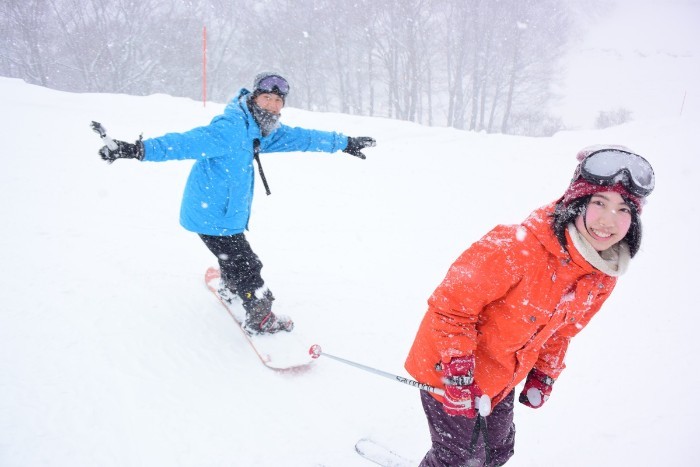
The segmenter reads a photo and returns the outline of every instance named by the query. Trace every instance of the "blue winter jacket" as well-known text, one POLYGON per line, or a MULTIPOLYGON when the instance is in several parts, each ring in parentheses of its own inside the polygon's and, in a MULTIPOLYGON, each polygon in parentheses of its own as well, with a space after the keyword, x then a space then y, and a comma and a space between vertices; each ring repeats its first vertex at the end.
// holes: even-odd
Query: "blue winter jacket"
POLYGON ((183 133, 169 133, 160 137, 144 140, 144 161, 161 161, 191 159, 195 161, 187 181, 181 206, 180 223, 187 230, 206 235, 225 236, 243 232, 247 227, 251 209, 255 176, 253 142, 256 138, 260 140, 260 153, 301 151, 333 152, 347 148, 347 137, 339 133, 319 131, 293 127, 280 124, 277 129, 264 138, 247 106, 246 99, 251 92, 243 88, 237 97, 231 100, 222 114, 213 118, 209 125, 196 128, 183 133))

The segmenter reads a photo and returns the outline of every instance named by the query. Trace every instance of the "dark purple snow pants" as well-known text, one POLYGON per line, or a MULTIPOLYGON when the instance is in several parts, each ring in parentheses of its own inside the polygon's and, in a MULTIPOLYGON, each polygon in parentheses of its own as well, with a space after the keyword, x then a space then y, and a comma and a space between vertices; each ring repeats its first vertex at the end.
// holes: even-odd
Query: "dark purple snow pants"
MULTIPOLYGON (((450 416, 444 412, 442 404, 425 391, 421 391, 421 398, 424 410, 427 417, 432 441, 432 446, 421 462, 420 467, 441 467, 445 466, 456 467, 491 467, 504 465, 514 453, 514 447, 515 427, 513 422, 514 404, 514 390, 495 407, 489 416, 485 417, 486 425, 486 438, 488 442, 488 465, 483 433, 480 433, 474 448, 474 453, 471 452, 472 435, 477 426, 477 418, 472 419, 462 416, 450 416)), ((479 428, 484 429, 482 424, 479 428)))

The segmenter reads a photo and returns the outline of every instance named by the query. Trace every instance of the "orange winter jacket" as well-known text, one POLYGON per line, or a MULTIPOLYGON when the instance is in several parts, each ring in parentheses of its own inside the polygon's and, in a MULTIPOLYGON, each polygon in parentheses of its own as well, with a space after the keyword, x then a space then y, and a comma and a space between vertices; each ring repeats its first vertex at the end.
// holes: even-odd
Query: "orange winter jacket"
POLYGON ((495 405, 522 381, 533 367, 556 379, 565 367, 564 358, 570 339, 585 327, 611 293, 617 280, 595 269, 576 250, 567 231, 568 254, 560 245, 552 230, 550 214, 555 210, 553 203, 535 211, 520 225, 499 225, 466 250, 452 265, 443 281, 428 300, 428 309, 421 323, 405 364, 407 371, 419 381, 437 387, 445 388, 438 364, 459 356, 475 354, 475 381, 495 405))

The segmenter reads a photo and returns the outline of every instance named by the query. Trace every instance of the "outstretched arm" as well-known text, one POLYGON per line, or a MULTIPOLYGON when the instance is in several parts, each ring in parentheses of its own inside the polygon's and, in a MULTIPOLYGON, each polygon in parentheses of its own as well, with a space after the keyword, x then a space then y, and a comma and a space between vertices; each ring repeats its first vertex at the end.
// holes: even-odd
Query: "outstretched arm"
POLYGON ((340 133, 321 131, 281 125, 279 129, 272 134, 269 139, 265 138, 261 140, 261 152, 283 152, 300 151, 327 152, 332 153, 340 150, 360 158, 364 158, 360 150, 366 147, 376 146, 374 138, 366 137, 355 138, 346 136, 340 133))
POLYGON ((159 137, 145 140, 143 142, 145 150, 143 160, 158 162, 162 161, 209 158, 219 157, 235 151, 241 144, 240 128, 225 119, 215 119, 209 125, 198 127, 182 133, 169 133, 159 137))

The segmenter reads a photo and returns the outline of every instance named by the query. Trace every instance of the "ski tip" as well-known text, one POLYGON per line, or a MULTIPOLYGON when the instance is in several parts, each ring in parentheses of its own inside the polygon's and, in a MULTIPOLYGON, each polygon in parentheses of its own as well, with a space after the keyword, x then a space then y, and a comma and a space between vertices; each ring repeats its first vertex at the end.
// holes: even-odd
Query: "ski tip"
POLYGON ((355 449, 358 454, 367 460, 376 464, 386 467, 411 467, 417 464, 408 459, 403 457, 392 450, 381 444, 380 444, 369 438, 361 438, 355 445, 355 449))
POLYGON ((320 345, 316 344, 315 344, 310 347, 309 352, 309 353, 313 359, 316 359, 321 356, 322 352, 320 345))
POLYGON ((205 273, 205 281, 208 282, 214 279, 219 279, 220 277, 220 272, 218 268, 213 267, 209 267, 205 273))

